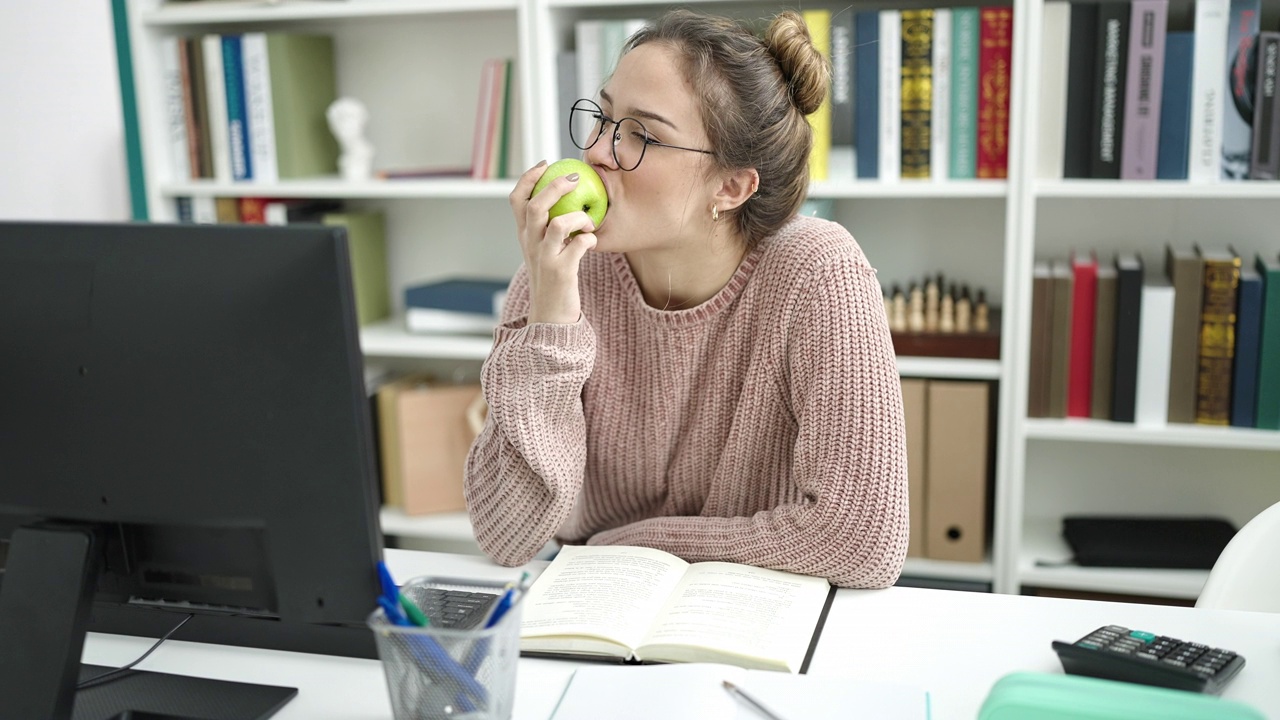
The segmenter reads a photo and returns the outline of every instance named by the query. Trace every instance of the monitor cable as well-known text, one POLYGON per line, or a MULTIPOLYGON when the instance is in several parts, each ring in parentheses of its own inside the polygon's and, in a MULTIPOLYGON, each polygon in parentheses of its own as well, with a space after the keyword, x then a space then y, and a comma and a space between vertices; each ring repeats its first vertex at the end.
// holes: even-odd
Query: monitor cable
POLYGON ((179 629, 194 617, 194 614, 188 614, 180 622, 159 639, 142 655, 133 661, 121 667, 98 675, 80 682, 77 686, 77 690, 88 688, 116 679, 122 676, 144 660, 179 629))

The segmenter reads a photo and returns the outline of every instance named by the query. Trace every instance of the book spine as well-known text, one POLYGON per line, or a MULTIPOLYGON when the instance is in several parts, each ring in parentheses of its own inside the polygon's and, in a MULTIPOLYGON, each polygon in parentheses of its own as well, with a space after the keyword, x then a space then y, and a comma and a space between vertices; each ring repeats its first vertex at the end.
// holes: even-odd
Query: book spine
MULTIPOLYGON (((807 117, 812 128, 813 142, 810 157, 810 179, 814 181, 826 181, 830 176, 828 165, 831 145, 831 100, 829 93, 822 101, 818 109, 807 117)), ((831 58, 830 38, 831 30, 831 10, 803 10, 802 16, 810 34, 814 46, 822 57, 829 63, 831 58)))
POLYGON ((254 180, 258 182, 274 182, 278 180, 274 115, 272 104, 272 93, 267 53, 267 41, 264 33, 251 32, 243 35, 242 48, 246 111, 248 115, 248 141, 254 180))
POLYGON ((482 65, 481 77, 478 90, 477 108, 473 130, 473 137, 471 175, 472 179, 480 180, 486 179, 487 161, 488 119, 490 115, 490 107, 492 100, 492 89, 495 81, 493 64, 486 60, 482 65))
POLYGON ((1094 90, 1094 106, 1090 177, 1102 179, 1120 179, 1120 156, 1123 128, 1126 76, 1125 72, 1128 49, 1129 6, 1127 2, 1107 2, 1099 5, 1094 90))
POLYGON ((1090 258, 1078 258, 1073 261, 1073 277, 1071 331, 1066 416, 1086 418, 1091 415, 1093 346, 1096 303, 1097 260, 1090 258))
POLYGON ((951 179, 972 179, 976 177, 979 60, 978 55, 980 39, 978 7, 961 7, 952 9, 952 79, 950 157, 949 162, 951 179))
POLYGON ((1280 32, 1266 32, 1259 35, 1257 61, 1257 85, 1254 96, 1254 115, 1253 130, 1254 134, 1250 172, 1251 178, 1262 180, 1280 180, 1280 101, 1276 93, 1278 57, 1280 53, 1280 32))
POLYGON ((1142 304, 1143 269, 1140 261, 1131 257, 1117 268, 1117 285, 1115 335, 1115 361, 1113 373, 1113 390, 1112 419, 1119 422, 1135 422, 1138 351, 1138 340, 1140 329, 1140 319, 1143 311, 1142 304))
POLYGON ((1157 166, 1157 180, 1185 180, 1188 176, 1189 153, 1191 142, 1191 113, 1192 103, 1191 92, 1195 37, 1193 32, 1171 32, 1166 34, 1165 61, 1160 110, 1160 125, 1157 166))
POLYGON ((1117 279, 1115 266, 1099 266, 1096 281, 1096 290, 1093 371, 1093 381, 1090 418, 1110 420, 1113 400, 1113 377, 1115 358, 1115 334, 1117 279))
POLYGON ((202 48, 204 59, 207 108, 213 176, 218 182, 228 182, 232 181, 231 161, 228 134, 228 115, 224 65, 222 55, 222 41, 218 35, 207 35, 202 38, 202 48))
POLYGON ((1161 95, 1163 85, 1164 53, 1167 19, 1168 0, 1133 0, 1127 68, 1124 128, 1121 149, 1121 179, 1152 180, 1156 177, 1159 138, 1161 95))
POLYGON ((854 114, 854 49, 855 15, 846 11, 833 18, 831 24, 831 145, 829 153, 829 175, 832 180, 851 181, 856 177, 854 114))
POLYGON ((1260 255, 1256 259, 1256 268, 1263 281, 1262 322, 1259 352, 1258 386, 1256 396, 1256 428, 1280 430, 1280 262, 1274 256, 1269 260, 1260 255))
POLYGON ((1171 340, 1171 362, 1167 420, 1171 423, 1193 423, 1195 419, 1200 332, 1200 317, 1203 292, 1203 262, 1195 252, 1177 252, 1169 245, 1166 250, 1166 274, 1175 289, 1174 322, 1171 340))
POLYGON ((203 46, 200 37, 187 38, 188 49, 191 67, 192 101, 194 122, 196 129, 199 178, 210 179, 214 176, 210 131, 208 94, 203 46))
POLYGON ((514 66, 514 61, 509 58, 502 61, 504 81, 500 122, 500 141, 496 177, 503 179, 511 178, 510 166, 512 123, 512 97, 514 66))
POLYGON ((1093 111, 1093 89, 1097 62, 1096 49, 1096 34, 1098 7, 1097 3, 1072 3, 1070 11, 1070 38, 1064 144, 1064 178, 1080 179, 1090 177, 1091 169, 1090 161, 1093 111))
POLYGON ((900 167, 901 178, 926 180, 930 175, 930 123, 932 112, 932 56, 933 10, 901 10, 901 50, 900 167))
POLYGON ((1064 146, 1070 42, 1070 21, 1071 5, 1066 2, 1045 2, 1042 12, 1042 48, 1040 74, 1039 137, 1040 141, 1037 157, 1037 177, 1041 179, 1064 179, 1064 146))
POLYGON ((854 64, 855 80, 854 84, 855 100, 854 104, 857 175, 858 179, 876 179, 879 174, 879 27, 879 11, 863 11, 856 14, 855 29, 855 60, 854 64))
POLYGON ((1053 311, 1053 288, 1049 262, 1039 261, 1033 266, 1033 285, 1027 415, 1031 418, 1049 417, 1049 376, 1053 311))
POLYGON ((879 23, 880 73, 879 77, 880 87, 879 105, 880 115, 879 160, 878 167, 880 180, 887 182, 897 182, 901 176, 900 155, 901 29, 900 10, 881 10, 879 23))
POLYGON ((183 85, 180 54, 180 38, 165 38, 161 44, 161 70, 164 81, 168 126, 169 149, 175 180, 181 181, 191 178, 190 155, 188 151, 187 129, 184 105, 183 85))
POLYGON ((1051 266, 1053 297, 1052 301, 1053 313, 1050 344, 1049 397, 1049 418, 1064 418, 1067 414, 1073 302, 1073 276, 1071 268, 1065 261, 1057 260, 1051 266))
POLYGON ((1260 27, 1260 0, 1230 0, 1225 59, 1227 78, 1223 101, 1222 158, 1221 176, 1223 180, 1239 180, 1248 178, 1252 144, 1254 74, 1256 66, 1256 41, 1260 27))
POLYGON ((500 119, 503 111, 502 104, 505 85, 505 65, 503 61, 492 57, 487 62, 491 67, 492 81, 489 89, 491 93, 485 125, 485 147, 483 179, 490 180, 496 178, 499 148, 500 119))
POLYGON ((1175 295, 1175 290, 1165 277, 1153 279, 1142 288, 1142 311, 1140 321, 1135 399, 1135 425, 1165 425, 1168 411, 1168 390, 1170 374, 1170 355, 1175 295))
POLYGON ((950 9, 943 8, 934 10, 932 54, 932 92, 930 130, 930 176, 935 180, 946 180, 950 175, 949 168, 950 120, 951 112, 952 14, 950 9))
POLYGON ((252 160, 249 151, 248 122, 245 104, 244 74, 242 67, 242 37, 238 35, 227 35, 222 37, 222 47, 228 111, 228 140, 233 180, 250 180, 253 176, 252 160))
POLYGON ((1196 182, 1215 182, 1221 177, 1222 122, 1224 115, 1224 95, 1226 88, 1226 49, 1230 0, 1195 0, 1193 73, 1191 96, 1192 103, 1188 178, 1196 182))
POLYGON ((980 34, 979 79, 977 165, 977 178, 1007 178, 1012 51, 1013 9, 1008 7, 983 7, 980 12, 980 34))
POLYGON ((1262 306, 1262 277, 1251 267, 1242 267, 1240 272, 1237 299, 1236 347, 1232 372, 1231 426, 1255 428, 1262 306))
POLYGON ((188 38, 178 38, 178 47, 180 80, 182 87, 182 102, 185 130, 188 177, 194 179, 201 177, 198 117, 198 110, 195 99, 195 86, 194 69, 191 54, 191 44, 188 38))
POLYGON ((1204 293, 1201 317, 1200 351, 1196 421, 1201 424, 1227 425, 1230 419, 1231 377, 1235 345, 1234 335, 1236 318, 1235 314, 1240 260, 1204 260, 1204 293))
POLYGON ((175 214, 178 223, 185 224, 190 224, 194 222, 194 216, 191 197, 183 196, 175 197, 175 214))

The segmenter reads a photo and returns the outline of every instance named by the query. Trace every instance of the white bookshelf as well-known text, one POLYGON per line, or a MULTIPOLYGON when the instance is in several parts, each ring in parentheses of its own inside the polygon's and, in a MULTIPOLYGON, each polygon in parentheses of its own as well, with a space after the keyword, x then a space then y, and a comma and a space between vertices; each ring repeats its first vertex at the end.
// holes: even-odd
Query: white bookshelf
MULTIPOLYGON (((458 274, 510 275, 520 263, 507 197, 519 173, 539 160, 560 157, 556 53, 571 47, 573 26, 578 20, 651 16, 676 4, 663 0, 216 0, 166 3, 159 0, 128 0, 128 12, 148 203, 154 220, 173 220, 177 197, 338 198, 386 213, 391 295, 398 314, 405 286, 458 274), (481 182, 456 177, 349 183, 331 177, 264 184, 197 181, 173 178, 158 50, 166 37, 251 30, 311 30, 335 36, 339 94, 359 98, 370 108, 369 134, 378 168, 468 166, 481 62, 488 57, 514 57, 512 179, 481 182)), ((1141 251, 1154 266, 1164 243, 1222 242, 1248 253, 1273 245, 1280 212, 1280 183, 1223 183, 1071 181, 1037 179, 1040 19, 1044 0, 1010 0, 1016 14, 1008 179, 1003 181, 815 182, 810 196, 833 200, 834 218, 852 231, 886 285, 940 272, 985 289, 992 305, 1001 309, 1002 358, 993 360, 899 357, 902 376, 998 381, 993 533, 988 556, 982 563, 952 563, 912 558, 906 566, 910 576, 990 582, 998 592, 1018 592, 1022 585, 1194 598, 1201 575, 1037 567, 1033 558, 1057 547, 1052 527, 1064 514, 1119 509, 1223 515, 1241 524, 1280 496, 1271 476, 1280 433, 1185 426, 1138 427, 1109 423, 1026 419, 1032 263, 1037 256, 1061 256, 1086 242, 1109 254, 1110 250, 1141 251), (1045 518, 1046 532, 1026 518, 1045 518)), ((361 346, 368 358, 405 363, 452 361, 474 365, 488 354, 491 338, 412 335, 397 317, 361 330, 361 346)), ((381 519, 387 532, 427 540, 474 542, 465 518, 408 518, 387 510, 381 519)), ((749 18, 764 18, 782 7, 748 0, 695 0, 690 6, 749 18)), ((849 11, 837 2, 802 5, 849 11)), ((1279 0, 1263 0, 1269 13, 1279 0)))

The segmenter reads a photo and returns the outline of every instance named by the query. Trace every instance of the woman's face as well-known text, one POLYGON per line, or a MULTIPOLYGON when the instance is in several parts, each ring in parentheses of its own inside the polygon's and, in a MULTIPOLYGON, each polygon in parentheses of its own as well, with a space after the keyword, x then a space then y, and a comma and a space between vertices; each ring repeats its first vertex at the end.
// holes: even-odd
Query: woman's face
MULTIPOLYGON (((706 175, 710 155, 649 144, 638 167, 630 171, 622 171, 613 158, 611 123, 603 137, 584 153, 584 159, 597 170, 605 184, 609 197, 608 215, 597 232, 597 251, 617 252, 680 247, 688 237, 705 236, 710 226, 713 183, 706 175)), ((637 47, 622 57, 608 85, 601 92, 600 105, 607 117, 617 120, 628 116, 639 120, 652 140, 688 148, 709 149, 698 104, 673 50, 663 44, 649 43, 637 47)))

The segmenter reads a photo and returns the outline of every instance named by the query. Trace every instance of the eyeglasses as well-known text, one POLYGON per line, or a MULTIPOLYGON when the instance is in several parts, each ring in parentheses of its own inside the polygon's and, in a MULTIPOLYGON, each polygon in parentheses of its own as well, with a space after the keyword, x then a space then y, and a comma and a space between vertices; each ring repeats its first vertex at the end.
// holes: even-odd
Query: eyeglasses
POLYGON ((599 105, 588 99, 580 99, 572 106, 570 114, 570 136, 575 146, 584 151, 594 146, 605 133, 606 128, 612 129, 612 151, 615 162, 620 169, 626 171, 635 170, 643 159, 646 148, 650 145, 711 155, 713 151, 672 145, 652 139, 640 121, 630 117, 615 120, 605 115, 599 105))

